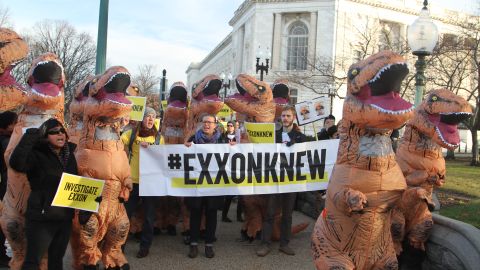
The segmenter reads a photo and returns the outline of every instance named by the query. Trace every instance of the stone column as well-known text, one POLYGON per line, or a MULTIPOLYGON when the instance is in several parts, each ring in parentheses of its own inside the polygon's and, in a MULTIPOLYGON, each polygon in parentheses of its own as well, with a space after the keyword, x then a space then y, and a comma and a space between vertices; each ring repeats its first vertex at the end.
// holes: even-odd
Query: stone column
POLYGON ((274 16, 274 29, 273 38, 272 59, 271 65, 272 69, 274 69, 278 70, 280 67, 280 60, 282 41, 282 14, 280 13, 275 13, 274 16))
POLYGON ((310 25, 308 39, 308 56, 307 63, 307 68, 313 69, 314 67, 312 64, 308 64, 309 63, 315 63, 315 59, 316 55, 315 56, 316 46, 315 48, 316 43, 317 23, 317 12, 311 12, 310 15, 310 25))

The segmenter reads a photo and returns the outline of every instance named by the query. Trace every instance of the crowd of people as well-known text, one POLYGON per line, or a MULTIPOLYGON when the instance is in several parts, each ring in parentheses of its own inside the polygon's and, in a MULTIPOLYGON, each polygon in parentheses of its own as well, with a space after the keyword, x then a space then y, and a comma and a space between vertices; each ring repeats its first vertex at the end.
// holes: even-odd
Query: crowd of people
MULTIPOLYGON (((27 248, 25 260, 22 269, 38 269, 43 255, 48 252, 48 269, 62 269, 63 259, 71 234, 74 209, 52 206, 51 204, 63 173, 78 174, 75 156, 75 144, 69 142, 66 129, 62 123, 53 118, 46 121, 38 128, 27 129, 12 154, 9 160, 4 160, 3 156, 18 115, 12 112, 0 113, 0 143, 2 155, 1 167, 0 197, 5 194, 7 179, 7 161, 15 171, 26 173, 31 188, 26 214, 26 230, 27 248)), ((140 241, 139 248, 136 257, 141 258, 148 256, 154 237, 155 231, 163 228, 156 228, 156 211, 160 197, 139 196, 139 159, 140 147, 147 147, 164 143, 159 124, 155 110, 147 106, 142 122, 130 121, 128 117, 121 121, 121 140, 129 160, 133 187, 125 206, 128 218, 132 219, 139 207, 144 211, 140 221, 143 225, 137 235, 140 241)), ((206 196, 202 197, 170 198, 178 205, 184 203, 189 213, 189 225, 184 231, 184 243, 189 245, 188 257, 193 258, 198 256, 198 245, 202 237, 205 243, 204 254, 208 259, 216 256, 212 244, 216 241, 217 211, 222 210, 221 221, 229 224, 233 221, 227 216, 233 199, 238 200, 236 216, 238 223, 243 221, 241 196, 206 196)), ((271 251, 271 240, 275 211, 279 206, 282 211, 280 245, 279 250, 288 255, 294 255, 295 251, 289 246, 292 222, 292 214, 295 205, 296 193, 284 193, 264 195, 267 202, 266 216, 262 225, 261 244, 256 251, 257 256, 265 256, 271 251)), ((225 127, 220 125, 215 115, 206 114, 201 117, 200 128, 184 143, 187 148, 194 144, 228 144, 233 145, 237 144, 239 124, 237 121, 228 121, 225 127)), ((295 123, 295 108, 287 105, 281 115, 281 128, 276 131, 275 142, 290 145, 307 141, 312 139, 303 134, 295 123)), ((318 133, 318 139, 337 138, 335 119, 330 115, 325 121, 325 129, 318 133)), ((166 225, 168 234, 176 235, 177 219, 166 225)), ((0 254, 0 264, 7 265, 9 259, 2 247, 0 254)), ((80 211, 78 215, 80 223, 84 213, 80 211)), ((6 241, 2 233, 1 243, 6 241)))

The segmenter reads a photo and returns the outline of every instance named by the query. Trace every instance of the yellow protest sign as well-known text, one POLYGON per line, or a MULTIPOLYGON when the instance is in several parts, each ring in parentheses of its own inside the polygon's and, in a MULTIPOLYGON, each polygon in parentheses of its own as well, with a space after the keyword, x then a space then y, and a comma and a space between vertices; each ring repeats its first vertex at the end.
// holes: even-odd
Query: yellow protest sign
POLYGON ((132 108, 132 110, 130 114, 130 119, 136 121, 141 121, 143 120, 143 116, 146 105, 146 97, 132 96, 127 96, 128 99, 133 103, 132 108))
POLYGON ((97 212, 98 210, 99 203, 94 200, 98 197, 101 196, 105 181, 64 173, 63 174, 55 196, 52 203, 52 206, 66 207, 89 211, 93 212, 97 212))
POLYGON ((167 100, 162 100, 161 103, 161 105, 164 111, 167 107, 167 102, 168 104, 167 100))
POLYGON ((233 111, 228 105, 224 104, 221 110, 217 113, 217 117, 222 118, 226 118, 231 116, 233 112, 233 111))
POLYGON ((245 127, 248 136, 249 142, 254 143, 275 143, 275 124, 273 123, 255 123, 245 122, 245 127))

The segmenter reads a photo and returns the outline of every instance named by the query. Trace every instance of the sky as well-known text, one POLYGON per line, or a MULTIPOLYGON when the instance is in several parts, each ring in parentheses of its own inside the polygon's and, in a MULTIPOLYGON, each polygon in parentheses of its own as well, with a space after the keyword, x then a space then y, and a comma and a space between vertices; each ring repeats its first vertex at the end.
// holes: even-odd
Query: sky
MULTIPOLYGON (((135 0, 109 0, 109 17, 107 51, 107 66, 118 65, 123 65, 133 74, 137 73, 140 65, 155 65, 157 72, 161 77, 161 70, 166 69, 169 82, 182 81, 186 83, 186 76, 185 72, 190 63, 200 61, 230 33, 231 28, 228 24, 235 11, 244 0, 135 0)), ((10 21, 17 32, 21 33, 28 32, 35 23, 45 20, 65 20, 78 30, 84 32, 88 32, 96 41, 99 6, 100 0, 0 0, 0 7, 9 9, 10 21)), ((477 7, 476 0, 437 0, 429 1, 430 5, 441 5, 448 8, 472 8, 477 7)))

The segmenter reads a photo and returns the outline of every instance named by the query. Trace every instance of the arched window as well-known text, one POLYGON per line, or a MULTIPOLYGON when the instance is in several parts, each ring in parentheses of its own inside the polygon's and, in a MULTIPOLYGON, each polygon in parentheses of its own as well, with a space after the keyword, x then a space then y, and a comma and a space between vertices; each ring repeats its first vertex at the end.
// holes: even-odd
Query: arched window
POLYGON ((288 32, 287 43, 287 70, 306 70, 307 68, 308 39, 308 28, 304 23, 300 21, 295 21, 290 27, 288 32))

